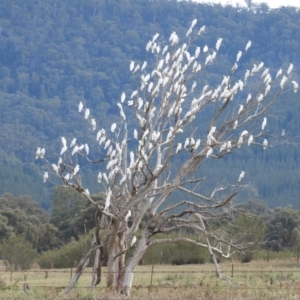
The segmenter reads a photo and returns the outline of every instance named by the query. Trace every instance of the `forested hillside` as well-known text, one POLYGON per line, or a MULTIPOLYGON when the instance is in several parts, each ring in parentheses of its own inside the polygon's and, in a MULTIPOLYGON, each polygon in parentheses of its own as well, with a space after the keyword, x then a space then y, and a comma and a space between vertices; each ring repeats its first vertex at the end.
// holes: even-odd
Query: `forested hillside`
MULTIPOLYGON (((54 185, 50 183, 43 184, 42 176, 45 166, 39 161, 35 161, 36 147, 46 147, 46 157, 56 158, 61 147, 60 137, 65 136, 69 143, 75 134, 85 144, 93 134, 77 110, 78 104, 82 100, 92 111, 93 115, 103 127, 112 119, 118 120, 117 102, 122 92, 130 93, 136 88, 129 71, 129 64, 132 59, 141 62, 148 59, 145 45, 155 33, 160 33, 160 40, 167 39, 174 30, 180 35, 184 35, 191 21, 197 17, 199 23, 207 26, 206 31, 199 43, 213 48, 218 37, 223 37, 223 42, 217 59, 222 69, 211 66, 208 72, 204 72, 200 86, 217 82, 230 68, 238 51, 244 47, 248 40, 252 40, 252 48, 241 63, 239 74, 244 74, 245 70, 262 61, 275 75, 279 67, 287 67, 292 61, 299 78, 300 70, 300 12, 291 7, 271 10, 265 5, 252 6, 251 10, 245 8, 163 0, 84 0, 48 0, 2 0, 0 4, 0 99, 1 103, 0 120, 0 194, 10 192, 15 196, 29 194, 47 210, 51 205, 49 198, 54 185)), ((298 95, 290 91, 285 96, 285 101, 279 100, 268 118, 269 133, 279 137, 282 129, 286 129, 286 135, 280 144, 265 151, 258 147, 251 150, 245 147, 234 155, 217 164, 212 160, 205 165, 200 174, 211 178, 209 182, 218 183, 236 181, 241 169, 246 170, 245 180, 256 185, 258 194, 254 196, 267 202, 269 206, 288 205, 299 207, 300 173, 298 166, 300 161, 298 144, 300 103, 298 95)), ((94 193, 99 192, 96 178, 97 166, 87 164, 83 182, 89 182, 89 189, 94 193)), ((209 190, 209 185, 202 188, 209 190)))

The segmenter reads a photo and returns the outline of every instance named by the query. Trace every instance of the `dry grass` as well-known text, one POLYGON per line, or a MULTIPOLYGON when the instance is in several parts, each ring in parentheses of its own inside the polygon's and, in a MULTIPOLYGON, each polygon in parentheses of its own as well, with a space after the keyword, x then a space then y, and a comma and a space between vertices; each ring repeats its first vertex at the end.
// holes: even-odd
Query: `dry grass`
MULTIPOLYGON (((256 261, 246 264, 227 262, 220 265, 225 276, 232 277, 232 264, 233 266, 233 276, 232 281, 236 289, 232 289, 228 283, 216 278, 212 264, 175 266, 163 265, 155 265, 151 283, 151 276, 152 266, 141 266, 137 268, 130 299, 186 299, 192 300, 197 299, 266 299, 300 299, 300 265, 292 260, 288 261, 274 261, 270 262, 256 261)), ((83 274, 73 291, 64 297, 63 290, 70 278, 70 269, 55 269, 47 271, 38 269, 24 272, 17 272, 13 273, 0 271, 0 299, 129 299, 105 288, 104 281, 93 292, 88 289, 91 277, 91 270, 83 274), (31 291, 25 295, 22 287, 25 280, 29 285, 31 291)))

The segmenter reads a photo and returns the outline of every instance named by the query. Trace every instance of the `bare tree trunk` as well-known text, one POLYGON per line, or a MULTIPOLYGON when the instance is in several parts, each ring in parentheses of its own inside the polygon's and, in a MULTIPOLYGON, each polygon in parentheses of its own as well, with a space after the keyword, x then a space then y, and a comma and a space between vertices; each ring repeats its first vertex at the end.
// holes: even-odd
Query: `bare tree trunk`
POLYGON ((91 286, 90 288, 92 289, 101 282, 101 272, 102 264, 101 262, 103 250, 103 246, 101 246, 100 229, 100 224, 102 217, 102 215, 100 215, 99 211, 96 211, 95 218, 96 227, 95 232, 94 238, 92 242, 95 246, 99 246, 98 247, 95 252, 94 260, 93 271, 91 286))
POLYGON ((106 277, 107 282, 107 286, 108 288, 112 288, 117 286, 118 270, 118 259, 115 259, 119 252, 118 249, 118 237, 115 229, 112 229, 112 231, 111 235, 108 239, 107 248, 108 255, 107 266, 107 279, 106 277))
POLYGON ((88 251, 81 259, 76 269, 75 273, 72 278, 65 290, 64 293, 65 294, 69 293, 70 291, 74 286, 77 282, 80 277, 84 271, 89 262, 90 255, 92 254, 95 249, 93 247, 88 250, 88 251))
POLYGON ((93 274, 92 278, 91 287, 90 288, 92 289, 101 282, 101 268, 102 270, 101 258, 102 252, 100 248, 97 248, 95 252, 94 264, 93 269, 93 274))
POLYGON ((123 284, 124 277, 125 271, 125 256, 126 244, 123 239, 124 238, 124 234, 123 233, 120 237, 119 246, 120 253, 123 253, 117 258, 119 263, 119 268, 118 281, 116 289, 118 293, 121 293, 123 284))
POLYGON ((146 251, 148 247, 147 242, 145 236, 142 236, 137 245, 133 255, 129 260, 126 267, 124 274, 123 285, 121 292, 122 293, 129 296, 130 294, 130 290, 132 286, 133 277, 134 275, 134 271, 140 260, 142 258, 146 251))

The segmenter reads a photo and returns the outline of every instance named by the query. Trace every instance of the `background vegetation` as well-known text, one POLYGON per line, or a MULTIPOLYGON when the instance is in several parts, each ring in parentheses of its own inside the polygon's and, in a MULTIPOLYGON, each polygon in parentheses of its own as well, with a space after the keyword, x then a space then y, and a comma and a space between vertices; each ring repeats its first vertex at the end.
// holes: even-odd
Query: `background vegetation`
MULTIPOLYGON (((119 121, 116 104, 123 90, 128 95, 135 89, 133 78, 129 74, 129 62, 148 60, 150 67, 153 62, 146 52, 145 45, 156 32, 160 33, 160 40, 167 39, 174 30, 182 37, 193 18, 198 18, 198 24, 206 25, 207 29, 198 45, 213 47, 217 38, 222 37, 223 41, 218 58, 218 68, 212 65, 208 72, 204 72, 201 84, 212 84, 222 80, 221 76, 228 71, 238 51, 243 49, 248 40, 252 41, 252 49, 243 60, 239 75, 243 76, 245 70, 262 61, 275 74, 279 67, 286 67, 293 61, 297 78, 300 73, 300 11, 292 7, 287 7, 271 10, 264 4, 249 4, 248 8, 193 3, 189 1, 161 0, 84 0, 47 1, 39 0, 5 0, 0 2, 0 166, 0 228, 1 256, 14 268, 27 268, 28 264, 17 262, 9 262, 9 248, 3 245, 17 245, 22 239, 24 246, 29 245, 44 266, 54 263, 58 267, 71 266, 89 238, 89 233, 93 226, 93 211, 78 194, 50 183, 43 184, 42 177, 45 166, 34 158, 36 147, 45 147, 48 159, 58 159, 60 146, 60 136, 65 136, 69 143, 75 134, 81 143, 89 142, 93 137, 92 132, 76 110, 80 100, 90 108, 100 127, 106 127, 112 120, 119 121), (73 253, 68 260, 59 260, 65 253, 73 253)), ((254 228, 244 238, 248 241, 267 241, 268 250, 280 251, 297 248, 299 237, 299 203, 300 176, 298 167, 300 162, 298 145, 288 142, 265 151, 257 147, 246 148, 216 164, 212 159, 204 164, 200 175, 207 176, 207 184, 200 187, 202 191, 209 192, 216 183, 236 182, 241 169, 246 171, 245 179, 257 188, 257 195, 241 194, 239 200, 253 199, 242 206, 247 213, 260 216, 249 221, 236 215, 228 224, 211 224, 221 229, 228 229, 233 235, 240 228, 254 228)), ((299 138, 300 106, 299 95, 291 92, 279 100, 268 118, 269 134, 279 137, 282 129, 286 130, 285 142, 299 138)), ((199 263, 208 259, 204 254, 194 254, 189 245, 181 245, 170 250, 167 245, 151 249, 144 259, 144 263, 153 263, 163 260, 170 263, 188 263, 182 256, 182 252, 189 253, 191 258, 199 263)), ((95 176, 101 166, 85 164, 79 160, 83 173, 82 182, 87 185, 97 201, 104 201, 95 176)), ((97 148, 95 144, 90 158, 97 158, 97 148)), ((181 197, 178 193, 172 197, 181 197)), ((193 234, 188 231, 181 234, 193 234)), ((128 130, 132 132, 131 123, 128 130)))

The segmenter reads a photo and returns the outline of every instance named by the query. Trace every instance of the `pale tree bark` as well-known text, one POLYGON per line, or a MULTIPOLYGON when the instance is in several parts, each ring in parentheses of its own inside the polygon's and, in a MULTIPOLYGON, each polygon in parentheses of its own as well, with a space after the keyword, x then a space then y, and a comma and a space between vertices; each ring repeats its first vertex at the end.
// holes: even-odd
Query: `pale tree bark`
MULTIPOLYGON (((158 33, 146 44, 146 50, 154 56, 155 65, 150 71, 146 61, 140 65, 132 61, 129 67, 136 84, 136 89, 129 95, 122 94, 120 100, 117 104, 120 114, 120 121, 107 128, 96 131, 96 145, 85 145, 74 144, 69 150, 65 136, 61 138, 63 146, 60 161, 57 165, 49 163, 44 157, 45 150, 39 148, 35 157, 44 159, 49 168, 65 185, 75 189, 87 199, 103 217, 101 225, 96 232, 97 242, 81 260, 78 269, 67 290, 69 291, 80 276, 92 252, 96 251, 94 263, 94 273, 91 288, 99 283, 101 274, 101 251, 105 247, 107 254, 107 270, 106 283, 108 288, 114 289, 119 293, 130 294, 135 269, 148 248, 161 243, 171 243, 186 242, 208 250, 215 265, 217 276, 230 282, 230 280, 222 275, 215 255, 227 258, 236 252, 243 252, 246 246, 217 231, 212 231, 210 225, 222 219, 229 220, 233 214, 239 213, 233 201, 238 191, 253 189, 249 184, 244 184, 245 170, 236 175, 236 182, 227 182, 225 178, 223 184, 213 187, 202 188, 206 180, 205 176, 199 178, 195 175, 205 162, 212 159, 221 159, 249 146, 262 147, 265 151, 269 147, 278 144, 278 139, 266 130, 268 111, 280 95, 290 89, 297 91, 298 85, 292 78, 293 65, 274 79, 262 62, 250 69, 239 80, 236 74, 240 61, 247 53, 251 45, 250 40, 243 51, 239 51, 232 67, 219 83, 201 86, 201 72, 215 62, 222 39, 217 39, 215 47, 197 47, 197 40, 205 30, 205 26, 195 31, 197 20, 193 20, 184 40, 179 45, 179 37, 173 31, 166 45, 160 44, 158 33), (105 205, 101 206, 91 198, 88 189, 82 186, 77 158, 78 154, 84 156, 88 162, 105 164, 98 174, 98 182, 106 193, 105 205), (188 229, 202 239, 180 236, 178 231, 188 229), (157 234, 175 232, 175 237, 158 239, 157 234), (173 203, 168 204, 171 195, 179 192, 180 196, 175 199, 173 203), (127 129, 128 114, 130 118, 132 133, 127 129), (132 247, 132 256, 128 257, 128 251, 132 247), (132 144, 128 143, 130 139, 137 141, 132 144), (94 162, 90 157, 98 157, 94 162), (89 153, 94 148, 93 156, 89 153), (209 115, 209 119, 202 117, 209 115)), ((79 110, 89 122, 93 129, 97 128, 95 119, 90 116, 90 110, 80 102, 79 110)))

